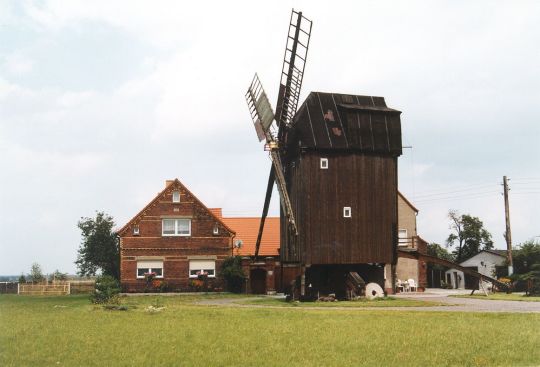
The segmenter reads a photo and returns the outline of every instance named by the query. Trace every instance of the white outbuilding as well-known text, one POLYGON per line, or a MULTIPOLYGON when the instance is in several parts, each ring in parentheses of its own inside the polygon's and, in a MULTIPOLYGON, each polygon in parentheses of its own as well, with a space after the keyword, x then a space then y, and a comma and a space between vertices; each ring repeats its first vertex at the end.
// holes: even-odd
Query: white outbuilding
MULTIPOLYGON (((459 265, 478 272, 484 275, 495 278, 496 276, 496 268, 505 266, 507 255, 507 250, 482 250, 477 254, 462 262, 459 265)), ((470 276, 465 274, 461 271, 456 269, 448 269, 445 274, 447 284, 451 284, 453 289, 476 289, 477 287, 476 279, 470 276)), ((484 286, 486 289, 492 285, 490 283, 484 282, 484 286)))

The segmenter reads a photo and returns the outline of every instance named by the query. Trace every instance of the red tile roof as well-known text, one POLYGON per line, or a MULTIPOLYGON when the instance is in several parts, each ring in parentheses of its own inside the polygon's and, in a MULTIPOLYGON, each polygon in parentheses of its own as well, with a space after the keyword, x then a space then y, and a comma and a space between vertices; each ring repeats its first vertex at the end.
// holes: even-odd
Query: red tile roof
MULTIPOLYGON (((242 246, 237 253, 240 255, 247 256, 255 254, 255 248, 260 222, 260 218, 256 217, 224 217, 220 219, 237 234, 236 235, 235 240, 242 240, 242 246)), ((264 256, 275 256, 279 255, 280 239, 280 217, 266 217, 264 229, 259 252, 259 255, 264 256)), ((235 248, 234 252, 235 256, 237 252, 235 248)))
POLYGON ((222 219, 222 208, 208 208, 209 211, 215 216, 220 219, 222 219))

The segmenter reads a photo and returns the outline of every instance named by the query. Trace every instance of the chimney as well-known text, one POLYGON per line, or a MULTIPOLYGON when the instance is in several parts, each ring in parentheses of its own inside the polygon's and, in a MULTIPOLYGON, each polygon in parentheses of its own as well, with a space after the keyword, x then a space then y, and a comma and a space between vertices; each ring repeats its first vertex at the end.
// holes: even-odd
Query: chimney
POLYGON ((218 218, 220 219, 224 218, 222 216, 222 208, 209 208, 209 211, 218 218))
POLYGON ((166 187, 167 187, 175 181, 173 180, 166 180, 165 188, 166 187))

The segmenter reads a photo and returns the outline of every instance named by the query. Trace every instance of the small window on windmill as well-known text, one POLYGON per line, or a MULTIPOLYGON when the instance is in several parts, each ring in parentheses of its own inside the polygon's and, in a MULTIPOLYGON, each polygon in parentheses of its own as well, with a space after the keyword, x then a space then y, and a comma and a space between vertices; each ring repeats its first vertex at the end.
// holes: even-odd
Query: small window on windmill
POLYGON ((213 230, 213 235, 218 235, 219 233, 219 229, 218 225, 214 225, 213 230))
POLYGON ((133 227, 133 235, 138 236, 139 234, 139 226, 137 225, 133 227))
POLYGON ((178 191, 173 191, 172 197, 172 201, 175 203, 179 203, 180 201, 180 192, 178 191))
POLYGON ((343 217, 348 218, 350 218, 352 216, 351 211, 351 207, 344 207, 343 210, 343 217))
POLYGON ((328 169, 328 158, 320 158, 320 168, 323 169, 328 169))

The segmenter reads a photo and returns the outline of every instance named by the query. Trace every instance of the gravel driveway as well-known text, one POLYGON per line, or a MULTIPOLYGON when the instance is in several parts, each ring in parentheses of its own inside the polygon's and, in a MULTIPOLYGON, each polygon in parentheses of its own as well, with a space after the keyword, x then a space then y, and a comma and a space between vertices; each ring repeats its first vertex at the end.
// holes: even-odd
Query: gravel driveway
MULTIPOLYGON (((383 311, 387 310, 402 311, 414 311, 435 312, 439 311, 460 312, 498 312, 521 313, 540 313, 540 302, 514 301, 487 300, 468 298, 461 298, 449 297, 450 295, 463 294, 469 294, 469 291, 429 289, 425 292, 421 293, 402 293, 394 296, 398 298, 411 299, 440 302, 448 305, 437 306, 415 307, 361 307, 357 308, 345 307, 319 307, 315 306, 311 307, 297 307, 286 308, 300 310, 319 309, 330 310, 332 309, 354 311, 352 310, 376 310, 383 311)), ((230 307, 261 308, 284 308, 280 306, 238 304, 242 299, 236 298, 223 298, 196 302, 199 304, 230 307)))
MULTIPOLYGON (((402 293, 394 297, 399 298, 422 300, 431 301, 450 304, 447 306, 423 307, 407 307, 406 309, 428 311, 445 311, 468 312, 500 312, 523 313, 530 313, 528 312, 540 313, 540 302, 514 301, 488 300, 469 298, 463 298, 449 297, 450 295, 463 294, 469 294, 470 290, 464 291, 433 289, 429 289, 423 293, 402 293)), ((406 308, 392 308, 387 309, 404 309, 406 308)))

